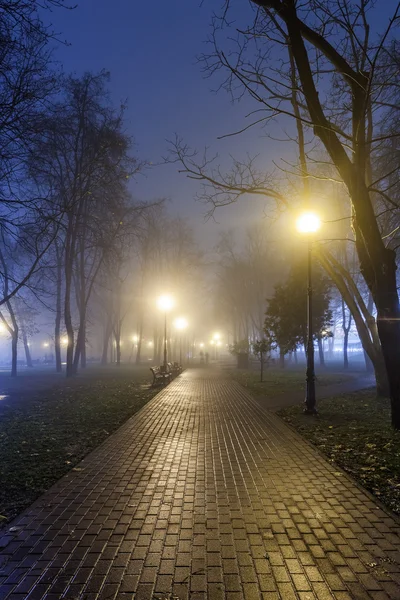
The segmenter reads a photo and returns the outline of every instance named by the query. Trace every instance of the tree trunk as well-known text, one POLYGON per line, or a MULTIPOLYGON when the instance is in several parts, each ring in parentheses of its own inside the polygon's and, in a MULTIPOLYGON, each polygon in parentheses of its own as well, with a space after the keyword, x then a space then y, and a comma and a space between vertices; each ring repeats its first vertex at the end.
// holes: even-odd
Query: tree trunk
POLYGON ((13 332, 12 337, 12 357, 11 372, 11 376, 16 378, 17 374, 17 360, 18 338, 18 327, 17 330, 13 332))
POLYGON ((85 321, 84 331, 83 338, 82 336, 81 353, 80 362, 81 368, 85 369, 87 365, 87 357, 86 336, 86 323, 85 321))
POLYGON ((20 324, 21 335, 24 347, 26 362, 28 368, 32 368, 33 366, 32 361, 29 344, 26 327, 25 321, 22 315, 23 314, 18 314, 18 320, 20 324))
POLYGON ((32 368, 33 367, 31 355, 28 340, 25 329, 23 329, 22 332, 22 336, 24 347, 26 359, 27 366, 28 368, 32 368))
POLYGON ((319 360, 321 366, 325 366, 324 352, 323 347, 322 338, 320 337, 318 337, 317 342, 318 342, 319 360))
POLYGON ((280 349, 279 358, 279 362, 280 368, 284 369, 285 367, 285 355, 280 349))
POLYGON ((119 335, 117 336, 116 337, 116 365, 119 367, 121 363, 121 344, 120 335, 119 335))
POLYGON ((55 351, 56 371, 57 373, 62 372, 61 342, 60 334, 61 330, 61 307, 59 312, 56 308, 55 324, 55 328, 54 345, 55 351))
POLYGON ((374 364, 374 374, 376 381, 376 389, 377 397, 386 398, 390 398, 390 392, 387 373, 384 361, 382 360, 380 363, 374 364))
POLYGON ((56 301, 55 324, 55 334, 54 338, 55 350, 56 372, 62 372, 61 342, 61 330, 62 308, 62 252, 57 242, 56 241, 55 248, 57 261, 56 282, 56 301))
POLYGON ((136 365, 139 365, 141 360, 142 339, 143 337, 143 316, 141 316, 138 329, 138 340, 136 356, 135 361, 136 365))
POLYGON ((65 282, 64 305, 64 318, 68 342, 66 356, 66 377, 72 377, 74 374, 73 358, 74 354, 74 333, 72 321, 71 308, 72 276, 73 269, 74 247, 73 222, 72 215, 69 215, 68 222, 68 227, 66 235, 65 262, 65 282))
POLYGON ((388 378, 390 392, 392 425, 395 429, 400 430, 400 323, 400 313, 397 296, 397 287, 395 275, 395 263, 393 260, 391 282, 383 271, 381 281, 382 289, 377 289, 375 302, 378 312, 377 324, 388 378))
POLYGON ((263 353, 260 353, 261 368, 260 369, 261 382, 263 382, 263 378, 264 364, 264 358, 263 353))
POLYGON ((374 366, 371 360, 365 350, 364 351, 364 356, 366 372, 369 373, 373 373, 374 371, 374 366))
POLYGON ((72 368, 73 370, 73 375, 76 375, 78 371, 78 367, 80 359, 82 347, 82 341, 84 338, 83 324, 81 320, 80 325, 78 331, 76 342, 75 351, 72 368))
POLYGON ((364 350, 371 359, 376 377, 379 377, 379 385, 377 379, 377 396, 389 397, 390 393, 388 380, 385 386, 382 370, 382 365, 385 369, 383 355, 380 343, 372 338, 372 333, 365 321, 353 295, 347 286, 342 274, 337 272, 327 258, 325 254, 318 252, 318 258, 321 264, 335 283, 345 302, 354 320, 355 325, 364 350))
POLYGON ((344 328, 344 332, 343 351, 343 366, 344 370, 348 370, 349 366, 348 357, 348 342, 349 332, 347 328, 344 328))
POLYGON ((343 352, 344 370, 348 370, 349 366, 348 357, 348 341, 351 324, 351 313, 350 311, 348 323, 346 325, 346 311, 345 302, 342 296, 342 327, 344 335, 343 352))
POLYGON ((117 315, 116 324, 114 329, 115 347, 116 358, 115 361, 118 368, 121 364, 121 323, 120 316, 119 314, 117 315))
POLYGON ((103 343, 103 347, 101 361, 101 365, 105 366, 108 362, 108 351, 110 338, 112 331, 112 320, 110 314, 107 315, 107 320, 106 325, 104 331, 103 343))

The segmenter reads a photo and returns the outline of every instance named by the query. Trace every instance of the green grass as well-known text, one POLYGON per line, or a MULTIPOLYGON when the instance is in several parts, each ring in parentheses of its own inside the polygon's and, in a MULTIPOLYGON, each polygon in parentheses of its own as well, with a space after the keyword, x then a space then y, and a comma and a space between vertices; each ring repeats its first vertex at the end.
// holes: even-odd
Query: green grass
MULTIPOLYGON (((252 371, 233 369, 230 372, 231 376, 242 385, 251 393, 255 395, 263 395, 267 394, 278 395, 294 391, 296 392, 305 390, 305 371, 296 370, 266 369, 264 373, 264 381, 260 383, 260 373, 256 371, 252 371)), ((342 383, 354 379, 351 375, 327 372, 317 376, 317 382, 319 386, 324 386, 342 383)))
POLYGON ((340 466, 396 513, 400 515, 400 432, 393 430, 390 423, 390 407, 389 400, 376 398, 373 392, 366 390, 320 401, 318 406, 319 414, 316 418, 302 414, 302 406, 295 406, 279 411, 279 415, 327 456, 329 460, 340 466))
POLYGON ((61 382, 47 390, 29 392, 23 387, 19 394, 15 393, 1 402, 0 409, 0 525, 4 524, 18 514, 61 477, 70 470, 86 455, 100 444, 114 431, 153 397, 158 390, 150 388, 151 375, 148 369, 131 369, 110 373, 106 376, 99 371, 77 380, 61 382))

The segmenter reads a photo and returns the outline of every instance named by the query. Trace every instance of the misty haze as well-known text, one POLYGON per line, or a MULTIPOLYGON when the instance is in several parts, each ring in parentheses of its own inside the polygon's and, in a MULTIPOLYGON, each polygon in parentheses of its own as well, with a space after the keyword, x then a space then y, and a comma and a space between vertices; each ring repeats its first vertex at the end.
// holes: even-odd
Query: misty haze
POLYGON ((400 316, 398 267, 400 243, 400 3, 395 0, 236 0, 168 3, 94 0, 0 0, 0 600, 396 600, 400 599, 400 316))

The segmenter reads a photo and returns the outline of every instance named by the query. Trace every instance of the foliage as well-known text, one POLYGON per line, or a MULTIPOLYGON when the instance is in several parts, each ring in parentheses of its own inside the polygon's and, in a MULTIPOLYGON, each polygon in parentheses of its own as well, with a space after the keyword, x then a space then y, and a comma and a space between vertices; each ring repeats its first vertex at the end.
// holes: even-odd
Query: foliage
POLYGON ((319 405, 319 416, 315 419, 303 415, 301 405, 282 410, 277 414, 294 427, 328 457, 330 461, 339 465, 395 512, 400 515, 400 433, 391 429, 390 418, 390 400, 376 398, 373 392, 367 390, 321 401, 319 405))
MULTIPOLYGON (((303 264, 299 263, 292 269, 286 283, 275 286, 275 293, 268 301, 264 326, 265 333, 270 337, 275 347, 279 347, 281 353, 285 354, 295 350, 299 344, 306 345, 307 337, 307 275, 303 264)), ((320 269, 314 269, 312 282, 313 296, 313 326, 314 339, 326 335, 326 330, 332 325, 332 312, 329 307, 330 297, 330 284, 327 278, 321 273, 320 269)))
POLYGON ((255 356, 259 359, 260 363, 260 374, 261 382, 263 381, 264 365, 269 363, 272 347, 272 342, 271 338, 265 338, 253 342, 252 346, 252 350, 255 356))
POLYGON ((270 338, 263 338, 252 343, 251 347, 254 355, 258 357, 261 361, 265 360, 268 355, 270 354, 272 346, 272 342, 270 338))
POLYGON ((248 340, 247 339, 243 339, 236 342, 235 342, 230 346, 229 351, 232 355, 236 356, 239 354, 248 354, 250 350, 250 345, 248 340))

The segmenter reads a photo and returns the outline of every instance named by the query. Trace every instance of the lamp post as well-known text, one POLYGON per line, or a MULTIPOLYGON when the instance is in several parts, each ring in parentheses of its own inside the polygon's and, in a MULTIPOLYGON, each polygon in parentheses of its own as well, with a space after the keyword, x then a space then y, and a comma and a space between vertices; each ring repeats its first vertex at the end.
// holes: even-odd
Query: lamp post
POLYGON ((159 308, 164 312, 164 360, 163 364, 165 371, 167 368, 167 312, 172 308, 174 303, 172 297, 168 295, 163 295, 158 298, 157 304, 159 308))
POLYGON ((221 336, 219 333, 215 333, 213 336, 213 342, 215 354, 215 360, 219 359, 218 358, 218 346, 220 346, 221 342, 220 343, 221 336))
POLYGON ((183 330, 187 328, 188 323, 186 319, 187 318, 180 317, 175 320, 174 324, 175 328, 179 330, 180 332, 180 364, 182 367, 182 344, 183 330))
POLYGON ((307 245, 307 357, 306 380, 306 396, 304 413, 309 414, 316 414, 315 372, 314 353, 313 328, 313 299, 312 276, 312 235, 318 231, 321 223, 319 218, 315 213, 307 212, 301 215, 297 221, 297 231, 308 236, 307 245))

